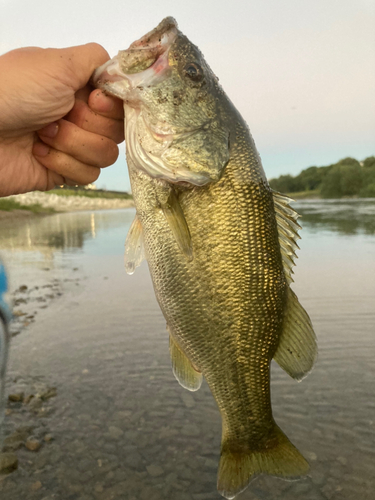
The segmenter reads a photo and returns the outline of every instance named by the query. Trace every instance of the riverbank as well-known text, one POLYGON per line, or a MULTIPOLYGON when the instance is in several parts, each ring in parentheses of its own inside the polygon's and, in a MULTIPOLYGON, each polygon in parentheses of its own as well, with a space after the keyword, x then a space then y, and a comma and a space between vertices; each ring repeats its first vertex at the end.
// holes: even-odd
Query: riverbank
POLYGON ((133 199, 126 195, 126 197, 111 198, 101 197, 96 197, 77 195, 65 195, 53 193, 35 191, 28 193, 6 197, 0 200, 0 218, 18 217, 32 213, 40 214, 58 212, 69 212, 85 210, 101 210, 126 208, 134 206, 133 199))

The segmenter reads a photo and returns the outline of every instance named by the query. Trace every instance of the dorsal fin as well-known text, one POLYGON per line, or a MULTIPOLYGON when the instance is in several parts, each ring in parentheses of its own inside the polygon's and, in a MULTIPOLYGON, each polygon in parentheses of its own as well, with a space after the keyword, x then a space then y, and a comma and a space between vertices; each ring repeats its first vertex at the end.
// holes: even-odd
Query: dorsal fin
MULTIPOLYGON (((309 316, 299 302, 297 297, 288 285, 286 306, 282 331, 277 351, 274 356, 275 361, 293 378, 300 381, 311 371, 317 356, 317 350, 316 337, 309 316)), ((273 196, 277 222, 280 247, 284 270, 288 284, 293 282, 292 276, 294 263, 298 246, 297 241, 300 237, 297 232, 301 227, 297 221, 299 214, 288 204, 293 200, 278 192, 273 192, 273 196)))
POLYGON ((292 274, 295 263, 293 259, 297 257, 296 251, 299 247, 296 240, 300 238, 297 231, 302 227, 298 224, 297 220, 300 216, 294 209, 289 206, 290 201, 294 201, 292 199, 280 193, 273 191, 273 197, 276 214, 280 247, 285 275, 288 283, 293 282, 292 274))
POLYGON ((143 241, 143 231, 141 223, 136 215, 133 221, 126 238, 124 260, 126 273, 130 275, 134 273, 136 267, 138 267, 145 258, 144 246, 143 241))
POLYGON ((283 328, 277 350, 274 356, 275 361, 293 378, 300 381, 310 372, 317 358, 317 348, 316 337, 309 316, 299 302, 297 297, 288 285, 287 290, 287 298, 283 324, 283 328))

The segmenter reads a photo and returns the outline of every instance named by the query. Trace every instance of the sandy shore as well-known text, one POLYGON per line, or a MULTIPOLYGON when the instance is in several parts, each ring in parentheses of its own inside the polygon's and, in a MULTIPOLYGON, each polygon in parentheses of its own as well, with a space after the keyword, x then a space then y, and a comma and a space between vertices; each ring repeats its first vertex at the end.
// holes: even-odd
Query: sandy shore
MULTIPOLYGON (((39 192, 32 192, 28 193, 8 197, 7 199, 11 199, 23 205, 29 205, 38 204, 45 208, 51 208, 60 212, 66 212, 82 210, 92 210, 115 209, 133 207, 134 203, 132 199, 118 199, 92 198, 84 196, 62 196, 54 194, 39 192)), ((13 211, 12 214, 19 211, 13 211)))

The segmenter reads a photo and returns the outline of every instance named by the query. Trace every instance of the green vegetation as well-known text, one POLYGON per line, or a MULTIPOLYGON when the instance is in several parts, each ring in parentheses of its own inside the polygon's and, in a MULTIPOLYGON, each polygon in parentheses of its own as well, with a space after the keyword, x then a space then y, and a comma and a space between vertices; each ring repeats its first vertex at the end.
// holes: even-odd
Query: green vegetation
POLYGON ((61 189, 56 189, 48 191, 47 194, 56 194, 60 196, 83 196, 91 198, 119 199, 131 199, 132 197, 131 195, 125 192, 117 192, 101 190, 92 190, 76 188, 68 189, 70 188, 63 188, 61 189))
POLYGON ((34 213, 53 213, 56 211, 52 208, 46 208, 38 204, 27 205, 23 205, 11 199, 4 198, 0 198, 0 211, 24 210, 30 211, 34 213))
POLYGON ((278 178, 269 180, 270 186, 275 190, 280 192, 289 194, 294 198, 313 197, 330 198, 353 197, 375 197, 375 156, 367 157, 362 163, 352 158, 346 158, 341 160, 335 164, 322 167, 313 166, 303 170, 301 173, 294 177, 290 175, 283 175, 278 178))
POLYGON ((295 200, 301 199, 312 198, 320 198, 320 191, 321 190, 318 189, 314 190, 308 190, 295 192, 289 193, 291 192, 284 193, 288 196, 295 200))

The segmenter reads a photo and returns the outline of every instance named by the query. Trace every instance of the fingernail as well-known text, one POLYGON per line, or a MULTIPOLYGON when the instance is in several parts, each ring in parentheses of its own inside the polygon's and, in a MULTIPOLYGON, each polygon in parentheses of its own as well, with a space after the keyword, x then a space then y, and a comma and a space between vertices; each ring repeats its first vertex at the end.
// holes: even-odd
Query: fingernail
POLYGON ((44 157, 49 153, 50 149, 47 145, 41 142, 38 142, 34 144, 33 148, 33 152, 34 156, 37 156, 44 157))
POLYGON ((58 123, 56 122, 54 122, 50 124, 43 128, 38 131, 38 134, 49 138, 53 138, 57 135, 59 127, 58 123))

